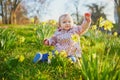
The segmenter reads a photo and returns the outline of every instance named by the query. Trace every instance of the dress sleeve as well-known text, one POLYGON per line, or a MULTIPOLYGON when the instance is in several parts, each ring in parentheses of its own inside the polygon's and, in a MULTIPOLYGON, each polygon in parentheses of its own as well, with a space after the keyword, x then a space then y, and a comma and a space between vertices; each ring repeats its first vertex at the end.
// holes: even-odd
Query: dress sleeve
POLYGON ((56 37, 54 36, 49 39, 47 40, 49 40, 49 44, 50 46, 54 46, 56 43, 56 37))
POLYGON ((57 42, 56 31, 52 37, 48 39, 50 47, 51 46, 57 45, 56 44, 57 42))

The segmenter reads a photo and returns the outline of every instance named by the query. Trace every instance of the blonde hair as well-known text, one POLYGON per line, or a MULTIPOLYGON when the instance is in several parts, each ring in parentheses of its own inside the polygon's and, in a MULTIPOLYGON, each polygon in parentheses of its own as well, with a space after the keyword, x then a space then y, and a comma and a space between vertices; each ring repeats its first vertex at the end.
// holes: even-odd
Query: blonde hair
POLYGON ((70 14, 64 14, 59 17, 59 21, 58 22, 60 28, 60 26, 61 18, 65 18, 69 16, 71 18, 72 22, 73 20, 70 14))

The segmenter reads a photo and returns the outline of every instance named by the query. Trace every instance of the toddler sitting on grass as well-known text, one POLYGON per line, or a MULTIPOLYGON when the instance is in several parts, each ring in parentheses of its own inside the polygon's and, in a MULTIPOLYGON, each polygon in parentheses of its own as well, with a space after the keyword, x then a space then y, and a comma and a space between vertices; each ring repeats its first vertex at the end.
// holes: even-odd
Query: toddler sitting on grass
MULTIPOLYGON (((66 57, 71 59, 74 62, 76 62, 76 58, 80 58, 82 53, 80 46, 80 42, 79 39, 80 35, 84 34, 88 29, 90 27, 91 21, 91 14, 89 13, 85 13, 84 18, 84 20, 82 24, 77 26, 74 26, 73 20, 71 16, 68 14, 64 14, 59 17, 59 26, 55 33, 54 34, 50 39, 46 39, 44 40, 44 44, 50 46, 55 46, 55 50, 59 51, 58 52, 58 53, 62 53, 60 52, 65 51, 67 56, 66 57)), ((37 53, 34 58, 33 61, 35 63, 39 62, 40 61, 45 62, 43 61, 48 61, 48 57, 49 55, 48 53, 40 54, 42 53, 37 53)), ((54 55, 54 51, 52 51, 53 56, 54 55)))

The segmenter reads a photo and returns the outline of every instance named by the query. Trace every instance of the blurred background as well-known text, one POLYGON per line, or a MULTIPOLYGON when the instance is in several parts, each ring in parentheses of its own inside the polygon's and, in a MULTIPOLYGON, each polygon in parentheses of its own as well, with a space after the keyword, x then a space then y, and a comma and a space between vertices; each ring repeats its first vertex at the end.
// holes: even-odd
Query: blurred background
POLYGON ((76 24, 80 24, 83 19, 83 16, 85 12, 89 12, 92 13, 92 24, 96 24, 97 19, 100 19, 98 18, 103 17, 105 19, 109 20, 114 24, 116 25, 117 29, 119 29, 120 19, 120 0, 51 0, 53 1, 49 0, 0 0, 0 24, 34 24, 38 24, 43 21, 54 20, 56 20, 57 21, 59 16, 64 13, 70 13, 74 19, 74 20, 76 24))

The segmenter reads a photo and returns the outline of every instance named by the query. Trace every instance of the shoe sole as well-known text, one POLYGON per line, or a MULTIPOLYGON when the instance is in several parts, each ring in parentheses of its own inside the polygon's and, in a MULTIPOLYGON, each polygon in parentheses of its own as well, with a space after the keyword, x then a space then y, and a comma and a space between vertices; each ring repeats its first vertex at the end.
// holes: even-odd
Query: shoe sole
POLYGON ((39 61, 40 61, 40 60, 42 56, 39 52, 37 55, 36 53, 36 57, 35 55, 33 62, 36 63, 39 61))

